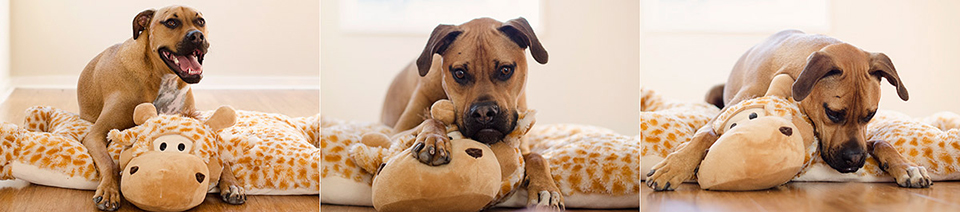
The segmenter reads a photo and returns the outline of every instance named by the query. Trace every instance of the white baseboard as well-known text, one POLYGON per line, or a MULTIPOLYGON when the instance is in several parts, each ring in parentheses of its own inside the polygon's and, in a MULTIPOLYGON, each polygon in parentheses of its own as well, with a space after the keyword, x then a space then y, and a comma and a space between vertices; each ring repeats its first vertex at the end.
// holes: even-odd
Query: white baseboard
MULTIPOLYGON (((192 85, 194 89, 236 89, 240 90, 251 89, 266 89, 270 90, 277 89, 319 89, 320 77, 259 77, 237 76, 205 76, 201 83, 192 85)), ((9 88, 0 88, 0 95, 8 95, 15 88, 52 89, 75 89, 78 81, 78 75, 54 75, 50 76, 41 76, 13 77, 10 83, 4 85, 10 85, 9 88)))

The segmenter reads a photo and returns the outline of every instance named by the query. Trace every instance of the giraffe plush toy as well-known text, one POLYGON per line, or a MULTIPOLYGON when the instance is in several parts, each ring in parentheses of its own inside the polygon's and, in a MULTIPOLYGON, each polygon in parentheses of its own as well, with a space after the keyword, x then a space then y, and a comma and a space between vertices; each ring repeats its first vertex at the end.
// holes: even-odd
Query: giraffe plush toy
MULTIPOLYGON (((522 137, 529 145, 529 151, 541 154, 548 163, 552 175, 563 194, 566 207, 583 208, 622 208, 639 207, 639 159, 640 154, 638 137, 622 136, 608 129, 590 126, 557 124, 533 127, 522 137)), ((321 203, 360 205, 374 205, 371 199, 373 175, 383 161, 409 145, 394 146, 384 134, 391 132, 389 128, 380 124, 351 122, 321 119, 322 130, 320 144, 324 155, 322 162, 323 168, 322 175, 325 182, 321 196, 321 203)), ((497 194, 487 206, 522 207, 527 205, 527 191, 519 188, 523 181, 524 163, 522 157, 521 139, 506 139, 490 146, 500 164, 501 176, 497 194)), ((520 118, 517 126, 523 127, 533 123, 533 113, 528 113, 520 118)), ((431 113, 438 114, 436 108, 446 108, 443 100, 434 104, 431 113)), ((412 141, 414 137, 407 135, 394 135, 392 139, 412 141)), ((524 129, 520 128, 506 137, 511 138, 523 135, 524 129)), ((447 132, 454 132, 456 126, 450 125, 447 132)))
MULTIPOLYGON (((140 125, 123 131, 113 130, 107 136, 112 141, 108 149, 115 162, 122 166, 121 190, 126 199, 145 210, 184 210, 200 204, 208 192, 217 192, 219 180, 224 162, 232 164, 232 172, 242 186, 221 190, 253 194, 317 194, 319 189, 318 147, 319 115, 313 117, 291 118, 282 115, 234 110, 228 107, 201 113, 199 120, 178 115, 156 115, 156 109, 148 103, 138 106, 134 119, 140 125), (164 168, 164 161, 175 164, 178 171, 189 175, 171 181, 151 179, 160 176, 153 171, 164 168), (164 200, 156 199, 156 193, 167 191, 164 200), (178 183, 198 181, 201 186, 182 185, 178 183), (150 205, 163 205, 159 209, 150 205), (196 156, 191 158, 184 154, 196 156)), ((0 125, 0 179, 21 179, 32 183, 67 188, 91 190, 96 188, 99 176, 85 148, 79 141, 92 124, 79 118, 76 114, 48 107, 35 107, 28 110, 23 128, 7 123, 0 125)))
MULTIPOLYGON (((910 167, 896 180, 883 170, 872 154, 866 159, 864 167, 854 173, 839 173, 828 166, 820 157, 816 147, 818 142, 815 137, 803 134, 808 124, 794 120, 807 120, 796 108, 796 102, 779 96, 773 98, 766 96, 745 101, 729 107, 716 116, 718 121, 707 123, 711 116, 692 116, 680 112, 650 114, 658 111, 641 111, 641 122, 643 171, 647 172, 666 157, 693 137, 696 129, 706 124, 713 124, 714 129, 730 129, 733 122, 725 121, 738 116, 750 115, 742 112, 761 104, 765 108, 776 108, 772 111, 766 109, 765 113, 784 117, 791 116, 790 121, 797 126, 804 140, 805 152, 802 168, 790 181, 849 181, 872 182, 896 182, 902 186, 910 184, 927 183, 923 176, 935 181, 960 179, 960 163, 957 159, 960 155, 960 116, 950 112, 942 112, 930 117, 913 119, 900 113, 880 110, 867 127, 867 139, 871 141, 882 140, 890 144, 876 148, 893 148, 904 156, 905 161, 893 161, 910 167)), ((665 104, 651 91, 645 91, 641 102, 654 102, 653 108, 666 108, 675 107, 684 109, 671 109, 675 111, 683 110, 697 111, 699 107, 690 105, 707 104, 703 103, 684 104, 678 103, 665 104)), ((771 84, 771 88, 776 87, 777 76, 771 84)), ((692 182, 695 178, 689 178, 686 182, 692 182)), ((710 114, 706 113, 694 112, 698 114, 710 114)))

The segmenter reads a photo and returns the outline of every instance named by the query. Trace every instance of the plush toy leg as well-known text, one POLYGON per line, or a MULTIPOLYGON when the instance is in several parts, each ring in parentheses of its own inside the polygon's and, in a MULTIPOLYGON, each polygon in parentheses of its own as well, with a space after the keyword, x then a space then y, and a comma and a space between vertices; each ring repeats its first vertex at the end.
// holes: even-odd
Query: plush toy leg
MULTIPOLYGON (((15 140, 11 140, 13 134, 8 134, 16 127, 12 125, 4 125, 2 130, 4 134, 4 145, 12 144, 18 147, 14 149, 12 160, 7 161, 8 165, 3 167, 4 172, 17 178, 37 184, 79 189, 94 189, 99 178, 85 147, 77 139, 84 135, 90 124, 80 119, 74 114, 48 107, 34 107, 27 110, 24 124, 30 132, 23 130, 17 135, 15 140)), ((12 155, 4 151, 4 159, 12 155)), ((6 150, 11 148, 2 148, 6 150)))
POLYGON ((698 131, 688 144, 680 146, 676 152, 671 153, 662 161, 654 166, 646 175, 646 185, 652 188, 656 191, 672 190, 679 186, 682 182, 692 179, 695 173, 695 170, 705 156, 706 151, 719 137, 710 125, 706 125, 698 131))
POLYGON ((19 140, 19 155, 12 163, 12 174, 17 178, 37 184, 69 188, 91 190, 96 188, 99 178, 92 159, 87 153, 87 149, 79 142, 73 139, 51 133, 25 132, 19 140))
POLYGON ((18 151, 20 147, 18 140, 21 134, 26 132, 14 124, 8 123, 2 123, 0 126, 0 180, 12 180, 14 177, 11 172, 10 162, 14 161, 14 159, 18 157, 18 151))
POLYGON ((39 106, 35 107, 32 107, 26 110, 25 118, 23 126, 28 130, 34 132, 48 132, 56 135, 63 136, 68 139, 72 139, 79 142, 88 131, 92 123, 81 119, 77 114, 46 106, 39 106))

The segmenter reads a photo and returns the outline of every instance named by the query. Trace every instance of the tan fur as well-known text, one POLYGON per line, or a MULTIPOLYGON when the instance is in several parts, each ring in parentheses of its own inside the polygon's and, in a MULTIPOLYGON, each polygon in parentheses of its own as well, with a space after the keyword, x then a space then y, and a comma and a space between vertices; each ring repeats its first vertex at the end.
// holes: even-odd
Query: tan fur
MULTIPOLYGON (((774 35, 762 43, 755 46, 742 56, 733 69, 724 90, 724 104, 729 105, 760 96, 767 90, 774 75, 786 74, 797 80, 793 87, 793 97, 800 102, 800 108, 811 120, 822 145, 821 152, 825 160, 834 162, 842 160, 840 155, 844 149, 862 152, 865 159, 867 146, 865 136, 866 122, 861 120, 877 110, 880 97, 880 76, 886 77, 889 82, 898 88, 898 93, 903 101, 908 99, 907 93, 888 58, 881 53, 870 53, 844 42, 827 36, 806 34, 795 30, 787 30, 774 35), (845 122, 835 123, 825 115, 824 103, 833 111, 846 111, 845 122), (823 76, 827 71, 840 70, 840 75, 823 76)), ((846 168, 854 169, 862 167, 861 163, 846 168)))
MULTIPOLYGON (((381 117, 382 122, 393 127, 393 132, 400 132, 424 125, 427 110, 436 100, 447 99, 453 101, 454 113, 461 131, 465 129, 466 116, 471 106, 478 102, 493 101, 499 107, 501 114, 509 114, 507 122, 515 122, 517 111, 527 110, 525 91, 527 64, 525 51, 528 46, 536 61, 542 64, 547 63, 547 53, 540 44, 526 20, 522 18, 501 22, 488 18, 478 18, 460 25, 440 25, 435 28, 422 54, 416 62, 409 65, 395 77, 387 93, 381 117), (459 84, 451 70, 463 69, 472 78, 471 83, 459 84), (512 75, 508 80, 502 81, 493 77, 501 71, 504 65, 512 65, 513 71, 512 75)), ((425 130, 424 139, 417 139, 418 144, 422 140, 426 147, 422 148, 425 153, 430 149, 431 154, 421 153, 420 161, 429 164, 440 165, 448 162, 450 145, 443 127, 419 127, 425 130)), ((556 184, 550 176, 549 165, 543 160, 538 160, 543 162, 527 166, 530 189, 555 194, 559 194, 556 184)), ((550 202, 562 197, 542 198, 547 204, 558 209, 562 202, 550 202)), ((525 158, 540 158, 538 154, 524 151, 525 158)), ((524 144, 520 149, 529 150, 528 144, 524 144)), ((530 205, 543 204, 538 200, 530 205)), ((529 198, 536 198, 535 194, 529 198)))
MULTIPOLYGON (((202 19, 202 15, 196 9, 180 6, 171 6, 157 10, 147 9, 133 18, 134 37, 108 48, 91 60, 80 75, 77 89, 81 119, 94 123, 90 132, 82 139, 83 143, 89 150, 102 177, 94 199, 101 210, 115 210, 119 207, 118 176, 117 165, 111 161, 106 151, 107 144, 106 135, 110 129, 125 129, 135 125, 133 118, 134 107, 138 104, 155 101, 160 94, 163 75, 175 74, 160 57, 158 49, 165 47, 175 51, 178 45, 189 31, 198 30, 206 35, 206 28, 197 24, 194 20, 202 19), (173 29, 164 26, 161 22, 172 18, 182 20, 181 26, 173 29)), ((190 115, 194 110, 193 95, 186 82, 177 79, 176 90, 187 89, 185 97, 169 103, 180 107, 178 112, 190 115)))

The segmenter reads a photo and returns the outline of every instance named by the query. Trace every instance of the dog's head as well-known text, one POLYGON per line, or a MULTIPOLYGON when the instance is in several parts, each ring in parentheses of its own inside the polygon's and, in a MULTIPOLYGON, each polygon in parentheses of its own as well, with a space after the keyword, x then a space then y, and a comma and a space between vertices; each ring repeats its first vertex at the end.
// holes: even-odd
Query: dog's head
POLYGON ((845 173, 857 171, 863 165, 867 154, 865 128, 877 110, 880 97, 880 79, 884 78, 897 89, 898 96, 904 101, 908 100, 909 96, 890 59, 884 53, 870 53, 846 43, 840 43, 827 46, 809 56, 806 65, 793 85, 792 89, 795 100, 800 101, 801 108, 813 123, 816 135, 820 140, 820 153, 825 162, 838 171, 845 173))
POLYGON ((523 96, 526 78, 527 66, 525 51, 528 47, 535 60, 541 64, 546 64, 548 56, 526 19, 521 17, 504 23, 488 18, 479 18, 458 26, 450 25, 438 25, 433 31, 417 63, 420 75, 425 76, 430 70, 433 54, 441 54, 443 63, 435 70, 442 72, 442 86, 448 98, 453 102, 459 128, 463 135, 478 141, 489 144, 499 141, 512 131, 515 127, 518 116, 518 103, 523 96))
POLYGON ((149 51, 149 57, 153 65, 160 67, 166 66, 183 81, 191 84, 198 83, 202 77, 202 62, 209 46, 206 37, 207 33, 205 20, 202 14, 195 9, 183 6, 169 6, 156 10, 150 9, 140 12, 133 20, 133 39, 137 41, 143 40, 146 44, 149 51))

